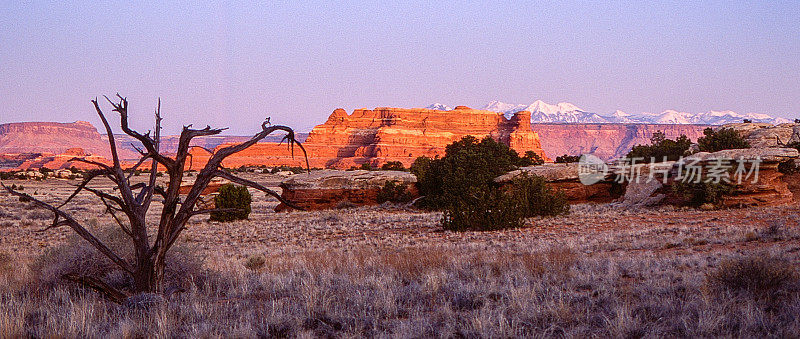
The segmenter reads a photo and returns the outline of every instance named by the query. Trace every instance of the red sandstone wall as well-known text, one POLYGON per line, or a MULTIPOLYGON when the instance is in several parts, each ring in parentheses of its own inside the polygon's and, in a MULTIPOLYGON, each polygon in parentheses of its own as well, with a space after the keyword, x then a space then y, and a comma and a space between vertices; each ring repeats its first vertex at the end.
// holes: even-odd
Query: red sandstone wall
MULTIPOLYGON (((380 165, 388 161, 399 161, 408 166, 419 156, 444 156, 445 146, 467 135, 472 135, 481 138, 489 136, 508 145, 522 154, 531 150, 546 158, 537 133, 530 128, 530 112, 521 112, 510 120, 495 112, 471 109, 466 107, 458 107, 452 111, 443 111, 424 109, 378 108, 373 110, 359 109, 349 115, 342 109, 335 110, 324 124, 316 126, 310 133, 304 144, 309 155, 309 162, 312 167, 347 168, 365 163, 380 165)), ((295 149, 295 158, 291 158, 290 152, 285 146, 271 143, 260 143, 224 161, 226 167, 236 167, 244 165, 281 165, 300 166, 305 164, 299 149, 295 149)))
MULTIPOLYGON (((85 152, 110 158, 110 152, 107 140, 100 134, 94 126, 87 122, 79 121, 72 123, 40 122, 32 122, 10 123, 0 125, 0 153, 51 153, 56 154, 63 153, 70 148, 77 147, 83 148, 85 152)), ((136 153, 126 150, 119 150, 122 158, 135 157, 136 153)))

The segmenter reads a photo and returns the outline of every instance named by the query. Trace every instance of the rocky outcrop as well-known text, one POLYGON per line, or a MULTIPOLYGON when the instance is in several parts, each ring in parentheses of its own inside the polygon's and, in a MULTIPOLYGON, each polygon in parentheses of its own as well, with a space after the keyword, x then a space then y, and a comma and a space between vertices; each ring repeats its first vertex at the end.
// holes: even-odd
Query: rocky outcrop
POLYGON ((578 172, 578 163, 564 164, 557 164, 547 163, 543 165, 524 167, 495 178, 495 182, 504 185, 511 184, 514 179, 523 174, 541 176, 547 181, 547 185, 553 189, 562 192, 570 203, 605 203, 613 201, 617 196, 612 188, 614 184, 608 180, 597 183, 593 185, 585 185, 580 182, 578 172))
POLYGON ((789 188, 787 183, 782 180, 783 174, 779 172, 778 165, 783 162, 797 159, 799 155, 797 149, 787 148, 751 148, 747 149, 724 150, 719 152, 709 153, 702 152, 686 158, 686 162, 690 163, 696 160, 706 169, 716 164, 719 159, 734 159, 733 168, 734 172, 737 165, 736 160, 744 160, 748 171, 756 162, 758 166, 757 176, 743 177, 740 183, 732 174, 733 191, 723 198, 722 205, 729 207, 760 206, 790 203, 793 199, 793 195, 789 188))
MULTIPOLYGON (((389 161, 399 161, 408 167, 418 156, 434 157, 443 155, 447 145, 468 135, 480 138, 489 136, 523 154, 528 150, 547 158, 541 146, 538 134, 531 129, 529 112, 518 112, 509 120, 499 113, 460 106, 451 111, 394 108, 358 109, 349 115, 342 109, 335 110, 324 124, 318 125, 311 131, 304 145, 309 155, 309 163, 313 167, 346 169, 366 163, 377 166, 389 161)), ((273 143, 259 143, 245 151, 228 158, 224 164, 229 167, 266 164, 273 165, 305 166, 304 159, 298 155, 299 149, 295 149, 295 159, 286 146, 273 143)))
MULTIPOLYGON (((19 155, 17 159, 19 160, 13 168, 15 170, 21 170, 45 168, 52 169, 66 169, 73 168, 81 170, 88 170, 97 168, 96 166, 78 161, 72 161, 76 158, 79 158, 104 164, 111 165, 111 161, 104 157, 95 155, 87 155, 85 151, 81 148, 70 148, 65 153, 59 154, 42 153, 24 154, 19 155)), ((122 167, 132 166, 132 163, 125 162, 122 167)))
POLYGON ((725 174, 719 178, 731 185, 731 191, 721 198, 720 205, 726 207, 766 206, 784 204, 793 201, 794 196, 778 167, 780 163, 797 159, 799 155, 797 150, 789 148, 750 148, 744 149, 725 150, 712 153, 701 152, 685 158, 683 162, 674 162, 667 164, 670 168, 668 180, 662 185, 662 177, 658 176, 652 181, 647 180, 647 165, 639 165, 642 174, 640 182, 631 182, 626 184, 626 192, 620 203, 622 207, 641 207, 659 204, 686 205, 688 200, 673 188, 680 183, 713 181, 711 174, 714 168, 723 169, 725 174), (689 166, 701 169, 699 174, 688 169, 689 166), (742 172, 737 174, 740 161, 743 165, 742 172))
MULTIPOLYGON (((293 175, 283 181, 280 185, 282 192, 282 198, 306 210, 314 210, 335 208, 341 206, 357 206, 377 204, 377 195, 387 182, 393 182, 399 185, 406 185, 409 193, 413 196, 418 195, 415 188, 416 178, 412 173, 397 171, 375 171, 357 170, 353 171, 333 170, 321 170, 293 175)), ((276 207, 276 211, 291 210, 286 206, 281 204, 276 207)))
POLYGON ((543 149, 552 159, 565 154, 572 155, 578 155, 588 153, 593 154, 604 160, 608 160, 625 156, 633 146, 640 144, 649 144, 651 136, 656 132, 664 132, 667 138, 674 139, 684 134, 690 139, 694 141, 703 135, 703 131, 709 125, 680 125, 658 124, 593 124, 535 123, 532 127, 539 135, 543 149))
POLYGON ((728 128, 736 131, 749 142, 750 146, 754 148, 773 147, 780 147, 792 143, 800 142, 800 124, 792 123, 787 123, 776 125, 761 123, 737 123, 733 124, 727 124, 719 127, 716 129, 728 128))

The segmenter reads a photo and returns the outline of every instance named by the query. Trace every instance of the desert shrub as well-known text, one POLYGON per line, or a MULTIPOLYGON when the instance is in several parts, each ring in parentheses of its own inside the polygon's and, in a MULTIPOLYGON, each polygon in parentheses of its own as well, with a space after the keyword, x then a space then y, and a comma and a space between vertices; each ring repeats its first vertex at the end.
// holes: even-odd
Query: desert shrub
POLYGON ((557 163, 575 163, 580 161, 581 156, 579 155, 571 155, 565 154, 561 156, 557 156, 554 162, 557 163))
POLYGON ((246 187, 242 186, 236 186, 232 184, 225 184, 220 187, 218 195, 215 198, 215 202, 216 208, 223 208, 238 209, 234 211, 219 211, 210 213, 210 220, 217 221, 230 221, 247 219, 251 211, 251 206, 252 197, 246 187))
POLYGON ((511 194, 499 189, 482 189, 475 187, 472 191, 447 205, 440 223, 444 229, 454 231, 461 231, 478 230, 483 231, 516 228, 523 225, 524 217, 524 205, 511 194))
MULTIPOLYGON (((78 286, 61 278, 67 274, 76 274, 82 276, 97 277, 113 287, 125 291, 132 290, 133 280, 130 275, 108 259, 82 238, 72 233, 64 244, 50 248, 32 262, 29 266, 33 275, 32 287, 39 289, 43 288, 50 289, 60 286, 78 286)), ((202 258, 191 253, 189 249, 177 244, 167 257, 165 272, 165 286, 183 287, 186 282, 193 280, 199 281, 205 278, 202 258)), ((101 229, 94 234, 111 249, 129 262, 135 261, 135 257, 127 235, 118 226, 110 226, 101 229)))
POLYGON ((497 142, 489 137, 479 140, 471 135, 463 138, 447 146, 444 157, 440 159, 418 158, 412 166, 412 171, 417 177, 417 187, 424 198, 420 200, 420 205, 425 208, 436 209, 443 209, 454 202, 478 191, 484 192, 490 190, 494 184, 493 179, 511 170, 515 169, 520 162, 518 154, 507 146, 497 142))
POLYGON ((411 194, 408 191, 408 187, 409 188, 407 184, 399 184, 392 181, 387 181, 378 193, 377 198, 378 203, 390 202, 399 203, 404 203, 409 202, 412 198, 411 194))
POLYGON ((715 152, 723 150, 749 148, 749 144, 739 133, 732 129, 724 128, 715 131, 711 128, 707 128, 703 131, 704 136, 699 138, 697 142, 700 151, 705 152, 715 152))
POLYGON ((266 259, 264 255, 252 255, 247 258, 244 264, 244 266, 248 269, 253 270, 257 270, 265 266, 266 262, 266 259))
POLYGON ((662 162, 666 156, 667 161, 677 161, 683 156, 688 154, 692 142, 684 134, 675 140, 667 139, 663 132, 655 132, 650 140, 651 145, 635 145, 626 156, 628 158, 642 158, 649 162, 651 158, 656 162, 662 162))
POLYGON ((363 163, 358 169, 362 170, 366 170, 370 171, 376 169, 369 163, 363 163))
POLYGON ((533 151, 526 151, 524 155, 520 160, 518 164, 518 166, 522 167, 529 166, 535 166, 544 164, 544 160, 536 153, 533 151))
POLYGON ((718 183, 708 182, 700 182, 696 183, 692 182, 688 182, 676 181, 672 188, 674 193, 685 200, 688 205, 695 207, 699 207, 705 204, 710 204, 716 206, 720 206, 725 195, 729 194, 733 191, 733 187, 731 184, 723 182, 718 183))
POLYGON ((381 166, 381 170, 405 171, 406 171, 406 169, 402 163, 403 162, 397 161, 389 161, 381 166))
POLYGON ((543 177, 537 176, 530 176, 524 174, 513 179, 511 192, 514 199, 520 203, 522 208, 524 217, 543 216, 555 216, 569 213, 570 207, 562 191, 555 191, 546 185, 546 181, 543 177))
POLYGON ((415 175, 416 178, 420 178, 425 177, 429 168, 431 163, 434 159, 425 156, 421 156, 417 158, 412 164, 409 169, 411 173, 415 175))
MULTIPOLYGON (((779 172, 786 174, 792 174, 800 172, 800 168, 795 164, 794 160, 791 160, 780 163, 778 167, 779 172)), ((800 151, 800 142, 793 142, 785 145, 784 147, 793 148, 800 151)))
POLYGON ((786 161, 779 163, 778 167, 778 171, 781 173, 786 174, 794 174, 800 172, 800 167, 799 167, 795 164, 794 160, 788 160, 790 161, 786 161))
POLYGON ((555 216, 569 213, 569 205, 562 192, 557 192, 548 187, 544 178, 537 176, 522 175, 514 179, 510 187, 506 189, 493 189, 483 190, 477 189, 455 201, 446 208, 441 223, 444 229, 456 231, 477 230, 496 230, 521 227, 525 218, 537 216, 555 216))
POLYGON ((773 297, 778 291, 792 283, 796 283, 798 279, 796 271, 791 262, 786 259, 766 254, 761 254, 729 259, 722 261, 716 270, 707 275, 706 280, 707 285, 715 290, 725 290, 736 293, 747 293, 757 297, 773 297))

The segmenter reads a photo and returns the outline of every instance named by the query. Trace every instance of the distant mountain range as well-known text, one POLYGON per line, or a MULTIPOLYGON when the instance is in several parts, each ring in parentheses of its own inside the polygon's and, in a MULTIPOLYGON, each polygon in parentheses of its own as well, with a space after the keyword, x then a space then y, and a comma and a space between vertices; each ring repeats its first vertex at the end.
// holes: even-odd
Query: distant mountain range
MULTIPOLYGON (((531 122, 536 123, 633 123, 656 124, 699 124, 718 125, 741 122, 746 119, 758 122, 777 124, 791 122, 786 118, 776 118, 766 114, 752 113, 742 114, 731 111, 711 111, 700 113, 681 112, 673 110, 667 110, 660 113, 651 113, 647 112, 632 114, 618 110, 611 114, 603 115, 582 109, 573 104, 564 102, 556 104, 549 104, 538 100, 531 104, 513 104, 496 101, 492 101, 480 109, 503 113, 507 118, 520 111, 528 111, 532 113, 531 122)), ((445 110, 453 109, 445 104, 436 103, 425 107, 430 109, 445 110)))

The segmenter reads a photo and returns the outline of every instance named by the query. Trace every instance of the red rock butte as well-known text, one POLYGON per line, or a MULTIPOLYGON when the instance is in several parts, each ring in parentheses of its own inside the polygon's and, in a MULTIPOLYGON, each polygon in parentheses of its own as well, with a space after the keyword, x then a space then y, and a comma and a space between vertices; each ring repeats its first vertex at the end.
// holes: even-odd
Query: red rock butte
MULTIPOLYGON (((311 167, 345 169, 367 163, 373 166, 379 166, 390 161, 398 161, 409 167, 418 156, 443 157, 447 145, 468 135, 480 138, 488 136, 512 148, 522 155, 529 150, 548 160, 543 151, 538 134, 532 130, 530 122, 531 113, 526 111, 518 112, 509 120, 501 113, 459 106, 451 111, 378 107, 374 109, 356 109, 349 116, 344 109, 335 109, 326 122, 313 128, 304 144, 311 167)), ((223 164, 229 168, 260 165, 275 166, 305 166, 305 161, 299 148, 294 147, 294 157, 286 144, 270 143, 257 143, 246 150, 229 157, 223 164)), ((200 168, 207 160, 209 153, 197 147, 193 152, 192 169, 200 168)), ((231 145, 221 144, 217 149, 231 145)))

